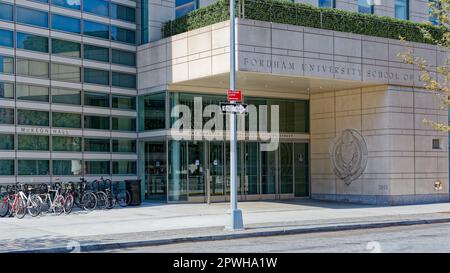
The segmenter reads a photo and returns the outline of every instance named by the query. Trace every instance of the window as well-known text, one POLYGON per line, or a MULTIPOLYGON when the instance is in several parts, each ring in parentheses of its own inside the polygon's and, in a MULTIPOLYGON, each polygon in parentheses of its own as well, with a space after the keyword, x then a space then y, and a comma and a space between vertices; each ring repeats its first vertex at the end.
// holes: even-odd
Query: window
POLYGON ((135 97, 123 96, 116 95, 112 95, 112 106, 113 108, 129 110, 135 110, 136 108, 135 104, 136 100, 135 97))
POLYGON ((85 174, 90 175, 109 175, 110 173, 110 161, 85 161, 85 174))
POLYGON ((80 58, 81 56, 81 46, 79 43, 61 40, 56 39, 52 39, 52 52, 53 54, 67 57, 80 58))
POLYGON ((135 8, 129 7, 126 6, 113 3, 112 4, 112 12, 111 17, 114 19, 122 20, 134 23, 136 22, 135 8))
POLYGON ((49 112, 30 110, 18 109, 17 112, 17 121, 19 125, 24 125, 43 126, 49 126, 49 112))
POLYGON ((441 139, 432 139, 432 149, 441 149, 440 140, 441 139))
POLYGON ((49 101, 49 88, 47 87, 31 85, 21 84, 17 84, 16 87, 16 91, 17 99, 20 100, 36 101, 47 102, 49 101))
POLYGON ((109 26, 104 24, 94 22, 85 20, 83 22, 83 31, 84 35, 101 38, 108 39, 109 39, 109 26))
POLYGON ((0 150, 14 150, 14 134, 0 134, 0 150))
POLYGON ((18 160, 18 175, 49 175, 49 161, 47 160, 18 160))
POLYGON ((127 175, 136 174, 136 162, 134 161, 114 161, 112 162, 113 166, 113 174, 116 175, 127 175))
POLYGON ((67 128, 81 128, 81 115, 79 114, 73 113, 69 113, 53 112, 52 115, 52 126, 54 127, 67 128))
POLYGON ((0 29, 0 37, 2 37, 0 40, 0 46, 11 47, 13 47, 14 46, 13 31, 6 30, 0 29))
MULTIPOLYGON (((144 131, 158 129, 164 129, 166 126, 166 122, 165 118, 166 116, 165 112, 166 106, 166 93, 158 93, 141 97, 140 96, 139 103, 139 108, 140 131, 144 131)), ((171 96, 178 96, 178 93, 175 93, 171 96)), ((179 100, 177 99, 174 98, 174 100, 179 100)))
POLYGON ((22 7, 16 7, 16 19, 18 23, 28 24, 31 25, 48 28, 48 14, 47 12, 30 9, 22 7))
POLYGON ((65 16, 56 14, 52 14, 52 29, 66 32, 77 33, 81 33, 81 23, 80 19, 65 16))
POLYGON ((18 135, 18 149, 20 150, 35 151, 48 151, 49 149, 49 136, 31 135, 18 135))
POLYGON ((335 0, 319 0, 319 7, 322 8, 335 8, 336 6, 335 0))
POLYGON ((82 175, 82 161, 80 160, 54 160, 52 161, 53 175, 78 175, 76 176, 82 175))
POLYGON ((84 68, 84 82, 86 83, 90 83, 104 85, 109 85, 109 71, 94 69, 88 68, 84 68))
POLYGON ((100 16, 104 16, 108 17, 109 15, 109 2, 104 0, 89 0, 87 1, 83 1, 83 9, 84 11, 93 13, 100 16))
POLYGON ((17 61, 17 73, 18 75, 27 76, 37 77, 48 78, 49 76, 49 66, 48 62, 32 60, 18 58, 17 61))
POLYGON ((110 140, 108 139, 99 139, 85 138, 84 143, 84 151, 89 152, 110 152, 110 140))
POLYGON ((52 88, 52 103, 70 104, 77 105, 81 105, 81 91, 61 88, 52 88))
POLYGON ((374 12, 374 8, 373 1, 371 0, 358 0, 358 12, 362 13, 373 14, 374 12))
POLYGON ((110 128, 110 121, 109 117, 95 116, 91 116, 85 115, 84 118, 84 128, 88 129, 92 129, 109 130, 110 128))
POLYGON ((112 26, 111 31, 111 39, 115 41, 118 41, 131 44, 136 44, 135 31, 114 26, 112 26))
POLYGON ((2 159, 1 161, 0 159, 0 175, 3 176, 10 175, 14 175, 14 160, 6 160, 2 159))
POLYGON ((198 5, 197 0, 191 1, 193 0, 176 0, 176 17, 179 17, 184 15, 191 11, 196 10, 198 5))
POLYGON ((82 141, 81 137, 73 137, 57 136, 53 136, 52 139, 52 150, 55 151, 62 151, 77 152, 81 152, 81 145, 82 141))
POLYGON ((112 72, 112 86, 126 88, 131 88, 135 89, 136 87, 136 75, 117 72, 112 72))
POLYGON ((14 73, 14 59, 13 57, 9 57, 3 56, 0 55, 0 73, 10 74, 14 73))
POLYGON ((14 99, 14 84, 0 81, 0 99, 14 99))
POLYGON ((127 131, 136 131, 136 120, 135 118, 119 117, 112 117, 112 130, 127 131))
POLYGON ((17 48, 28 50, 41 52, 48 53, 48 38, 46 37, 40 36, 24 33, 19 32, 17 33, 17 37, 16 44, 17 48))
POLYGON ((0 124, 14 124, 14 109, 4 108, 0 108, 0 124))
POLYGON ((75 9, 80 10, 80 4, 81 0, 52 0, 52 4, 55 5, 67 8, 75 9))
POLYGON ((432 24, 433 25, 439 25, 439 21, 438 14, 435 13, 442 9, 442 5, 440 1, 434 0, 429 0, 430 7, 429 8, 429 20, 432 24))
POLYGON ((84 58, 87 59, 105 62, 109 62, 109 48, 100 47, 91 45, 84 44, 84 58))
POLYGON ((136 54, 132 52, 125 51, 114 49, 112 49, 112 63, 130 66, 136 66, 136 54))
POLYGON ((84 105, 87 106, 105 107, 109 107, 109 94, 105 93, 99 93, 89 92, 85 92, 84 95, 84 105))
POLYGON ((395 0, 395 18, 407 20, 409 19, 409 0, 395 0))
POLYGON ((55 80, 73 82, 81 82, 81 68, 77 66, 76 66, 61 64, 52 63, 52 79, 55 80))
POLYGON ((0 3, 0 20, 13 21, 13 5, 5 3, 0 3))
POLYGON ((112 150, 113 152, 122 153, 135 153, 136 151, 136 142, 135 140, 121 139, 113 139, 112 142, 112 150))

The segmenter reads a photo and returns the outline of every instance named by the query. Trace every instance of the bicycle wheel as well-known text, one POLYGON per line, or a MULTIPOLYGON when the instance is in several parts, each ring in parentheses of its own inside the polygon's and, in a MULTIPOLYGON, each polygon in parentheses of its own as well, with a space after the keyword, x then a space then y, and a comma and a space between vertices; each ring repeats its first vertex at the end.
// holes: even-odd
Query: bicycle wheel
POLYGON ((86 193, 82 196, 80 204, 84 210, 90 211, 94 210, 97 206, 97 198, 95 194, 90 192, 89 192, 87 193, 86 193))
POLYGON ((72 195, 70 194, 68 194, 65 199, 64 204, 64 210, 65 214, 70 214, 73 208, 74 204, 74 199, 72 195))
POLYGON ((127 207, 130 203, 131 201, 131 197, 129 192, 127 191, 121 191, 116 195, 116 199, 119 205, 119 206, 123 207, 127 207))
POLYGON ((63 196, 62 195, 58 195, 54 201, 54 206, 53 210, 56 215, 61 215, 64 211, 64 205, 65 201, 63 196))
POLYGON ((29 214, 33 217, 34 217, 38 216, 41 212, 42 198, 37 195, 31 195, 29 199, 27 201, 27 209, 29 214))
POLYGON ((107 194, 108 198, 107 197, 108 204, 106 208, 107 209, 112 209, 115 205, 116 201, 113 197, 111 193, 109 193, 107 194))
POLYGON ((8 216, 9 209, 9 205, 8 198, 6 197, 2 197, 0 200, 0 217, 4 218, 7 214, 8 216))
POLYGON ((15 197, 19 199, 14 203, 12 210, 13 216, 14 216, 19 219, 23 219, 27 212, 27 204, 25 200, 21 197, 15 197))
POLYGON ((51 201, 49 196, 45 196, 45 197, 40 199, 42 199, 41 211, 41 215, 46 216, 49 211, 51 207, 51 201))
POLYGON ((108 206, 108 197, 105 192, 100 191, 98 192, 96 192, 97 202, 97 207, 100 209, 106 209, 108 206))

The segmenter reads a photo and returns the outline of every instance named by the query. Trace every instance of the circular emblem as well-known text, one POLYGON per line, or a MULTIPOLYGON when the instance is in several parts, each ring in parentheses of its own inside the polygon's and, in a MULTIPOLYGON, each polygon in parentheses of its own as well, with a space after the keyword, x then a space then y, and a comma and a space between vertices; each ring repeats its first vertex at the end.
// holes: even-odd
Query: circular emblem
POLYGON ((367 154, 368 156, 367 146, 363 136, 355 129, 345 129, 337 136, 331 140, 329 153, 330 155, 331 164, 333 171, 337 177, 344 181, 346 185, 350 185, 352 181, 361 176, 365 169, 367 164, 367 154))

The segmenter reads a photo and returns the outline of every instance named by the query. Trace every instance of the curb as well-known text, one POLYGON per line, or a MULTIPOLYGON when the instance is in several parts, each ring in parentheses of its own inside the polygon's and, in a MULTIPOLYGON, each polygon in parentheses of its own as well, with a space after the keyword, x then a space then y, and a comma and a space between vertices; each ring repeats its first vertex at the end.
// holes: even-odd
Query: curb
MULTIPOLYGON (((418 220, 411 220, 387 222, 381 222, 357 224, 326 226, 321 226, 309 228, 298 228, 256 232, 245 232, 215 235, 204 235, 189 237, 182 237, 166 239, 162 239, 139 241, 122 242, 101 244, 89 244, 80 246, 80 252, 107 250, 138 247, 164 245, 189 242, 196 242, 222 240, 240 239, 245 238, 262 237, 286 235, 301 234, 327 232, 367 229, 402 226, 406 226, 427 224, 450 223, 450 218, 442 218, 440 219, 418 220)), ((8 253, 68 253, 71 249, 64 247, 56 247, 54 248, 44 248, 27 250, 13 251, 8 253)))

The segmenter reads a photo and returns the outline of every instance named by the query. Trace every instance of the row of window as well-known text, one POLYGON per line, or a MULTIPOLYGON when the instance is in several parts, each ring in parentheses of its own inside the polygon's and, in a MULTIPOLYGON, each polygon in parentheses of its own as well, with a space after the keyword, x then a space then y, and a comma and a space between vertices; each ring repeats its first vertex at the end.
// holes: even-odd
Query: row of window
MULTIPOLYGON (((15 20, 18 23, 47 28, 51 27, 51 29, 61 31, 78 34, 82 34, 93 37, 132 44, 136 44, 136 36, 134 30, 87 20, 83 20, 58 14, 52 14, 49 16, 47 12, 18 6, 17 5, 15 15, 16 15, 15 20)), ((0 3, 0 20, 14 21, 14 14, 12 5, 4 3, 0 3)))
MULTIPOLYGON (((68 176, 77 175, 75 176, 90 175, 135 175, 137 172, 136 165, 136 161, 92 161, 72 160, 52 160, 50 169, 50 160, 29 160, 17 159, 17 174, 27 176, 31 175, 34 176, 54 175, 68 176)), ((0 176, 10 176, 15 175, 15 160, 3 159, 0 162, 0 176)))
POLYGON ((79 90, 52 87, 50 92, 50 87, 17 83, 14 91, 14 84, 12 83, 0 81, 0 99, 12 99, 16 98, 18 100, 30 101, 49 102, 50 98, 52 103, 89 106, 102 107, 126 110, 136 110, 136 97, 104 93, 99 93, 86 91, 82 92, 79 90))
POLYGON ((65 152, 86 152, 109 153, 111 152, 116 153, 136 153, 136 140, 122 139, 85 138, 72 136, 54 136, 50 137, 46 135, 25 135, 21 134, 17 135, 17 141, 15 141, 15 134, 0 134, 0 150, 13 150, 15 149, 23 151, 42 151, 65 152))
POLYGON ((133 52, 115 49, 86 44, 81 45, 80 43, 69 41, 46 37, 27 33, 19 32, 16 33, 16 38, 14 44, 14 32, 9 30, 0 29, 0 46, 2 46, 14 48, 21 49, 45 53, 51 53, 54 55, 73 58, 81 58, 98 61, 129 66, 136 66, 136 54, 133 52))
MULTIPOLYGON (((26 76, 50 79, 59 81, 63 81, 77 83, 86 83, 111 86, 114 87, 136 89, 136 75, 127 73, 90 68, 84 67, 83 69, 78 66, 64 64, 54 63, 49 64, 49 62, 37 60, 26 59, 17 57, 16 62, 16 69, 15 74, 21 76, 26 76)), ((14 58, 12 57, 0 55, 0 73, 9 74, 14 74, 14 58)))
MULTIPOLYGON (((27 110, 23 109, 17 109, 17 125, 48 127, 52 124, 52 127, 62 128, 85 129, 124 131, 136 132, 136 118, 124 117, 118 117, 102 116, 74 113, 52 112, 52 118, 50 122, 50 115, 48 111, 27 110)), ((15 118, 14 109, 10 108, 0 108, 0 124, 9 125, 15 125, 15 118)))

